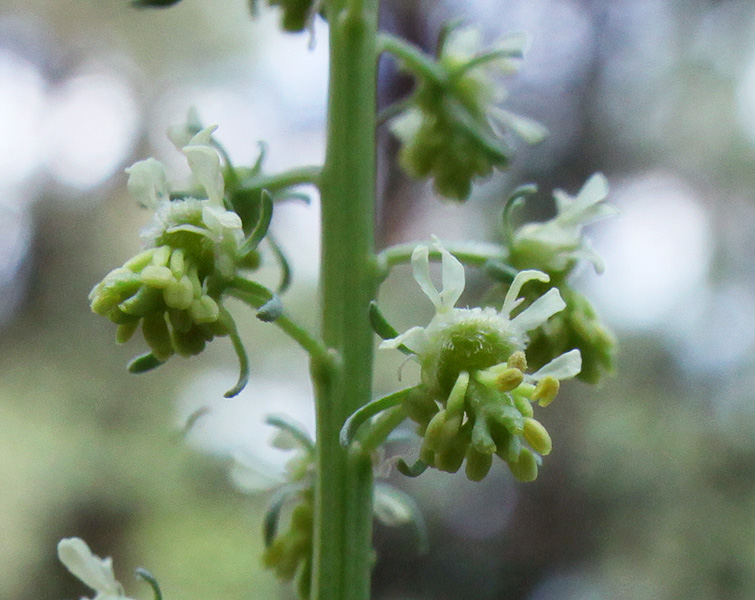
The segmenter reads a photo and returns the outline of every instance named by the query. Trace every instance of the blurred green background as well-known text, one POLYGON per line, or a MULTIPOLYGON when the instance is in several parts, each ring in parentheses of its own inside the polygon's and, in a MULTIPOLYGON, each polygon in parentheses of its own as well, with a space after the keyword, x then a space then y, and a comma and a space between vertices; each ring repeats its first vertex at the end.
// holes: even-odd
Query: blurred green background
MULTIPOLYGON (((576 189, 595 170, 607 174, 620 217, 591 228, 595 246, 606 257, 607 271, 601 278, 585 268, 579 282, 620 337, 618 374, 595 389, 573 382, 541 416, 556 446, 534 484, 517 484, 499 464, 482 484, 430 472, 416 480, 390 479, 417 499, 429 524, 431 551, 420 556, 410 530, 376 527, 375 599, 383 600, 755 599, 755 262, 755 4, 746 0, 427 0, 384 0, 382 25, 430 49, 442 21, 458 15, 480 25, 489 41, 500 31, 528 30, 534 39, 522 73, 510 79, 507 108, 544 122, 552 133, 542 145, 522 149, 510 172, 487 181, 465 207, 438 203, 426 185, 407 181, 392 165, 396 145, 386 130, 380 138, 380 244, 426 238, 499 240, 498 219, 507 190, 533 180, 543 189, 533 219, 551 215, 550 188, 576 189)), ((139 249, 138 231, 150 217, 126 195, 123 168, 150 154, 164 161, 177 182, 189 172, 162 132, 195 105, 239 164, 255 161, 260 139, 269 142, 269 171, 322 160, 327 45, 326 24, 317 22, 315 50, 307 51, 308 36, 279 33, 273 8, 252 23, 245 0, 185 0, 172 10, 135 11, 126 0, 5 0, 0 8, 0 544, 0 598, 11 600, 73 599, 87 593, 56 561, 55 546, 61 536, 83 536, 100 556, 111 556, 130 597, 151 598, 148 586, 130 576, 137 565, 157 575, 167 599, 294 597, 260 566, 262 517, 269 493, 246 493, 227 475, 235 458, 279 474, 283 458, 267 446, 272 431, 261 423, 268 412, 285 412, 314 429, 305 357, 272 328, 234 307, 252 358, 252 383, 237 400, 221 399, 235 380, 235 359, 227 340, 217 340, 200 358, 173 361, 153 374, 129 376, 124 364, 143 350, 137 341, 116 348, 112 324, 89 313, 87 294, 96 281, 139 249), (205 405, 211 410, 184 440, 179 431, 189 414, 205 405)), ((316 319, 317 197, 311 204, 281 205, 273 226, 294 265, 295 284, 286 301, 292 313, 314 326, 316 319)), ((425 322, 433 312, 406 269, 397 269, 381 291, 381 305, 398 329, 425 322)), ((381 65, 381 106, 407 93, 409 83, 385 60, 381 65)), ((375 393, 395 391, 401 357, 379 355, 375 393)), ((478 303, 489 284, 470 270, 463 303, 478 303)), ((274 281, 274 268, 264 266, 259 276, 274 281)), ((417 376, 407 365, 404 384, 417 376)), ((417 452, 410 441, 399 452, 417 452)))

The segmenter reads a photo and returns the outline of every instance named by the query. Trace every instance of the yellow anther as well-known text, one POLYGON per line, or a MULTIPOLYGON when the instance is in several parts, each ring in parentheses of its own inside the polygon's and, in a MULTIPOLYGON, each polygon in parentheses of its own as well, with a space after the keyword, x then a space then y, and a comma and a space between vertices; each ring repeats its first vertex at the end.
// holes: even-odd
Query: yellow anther
POLYGON ((552 449, 552 441, 547 431, 543 425, 535 419, 525 417, 523 434, 525 439, 534 450, 542 455, 546 455, 550 453, 552 449))
POLYGON ((527 368, 527 363, 525 353, 522 351, 516 351, 509 357, 508 362, 508 367, 520 370, 521 372, 525 372, 527 368))
POLYGON ((503 392, 507 392, 517 388, 523 382, 523 372, 518 368, 507 368, 496 378, 496 385, 499 390, 503 392))
POLYGON ((538 383, 532 395, 532 399, 533 401, 537 400, 541 406, 545 407, 553 401, 559 392, 560 384, 558 380, 551 376, 547 376, 538 383))

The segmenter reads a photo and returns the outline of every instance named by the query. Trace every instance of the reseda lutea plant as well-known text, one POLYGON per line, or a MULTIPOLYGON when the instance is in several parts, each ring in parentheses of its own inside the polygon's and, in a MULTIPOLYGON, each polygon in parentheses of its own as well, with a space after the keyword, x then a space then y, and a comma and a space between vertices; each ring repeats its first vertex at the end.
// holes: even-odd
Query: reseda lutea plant
MULTIPOLYGON (((571 286, 570 277, 580 262, 590 261, 599 272, 603 264, 583 237, 583 226, 613 213, 604 176, 592 176, 575 197, 556 190, 556 216, 542 223, 520 223, 516 207, 531 199, 535 186, 519 187, 502 207, 501 244, 443 243, 438 239, 394 246, 378 252, 374 248, 376 128, 386 122, 400 143, 399 163, 410 176, 429 179, 438 195, 461 203, 470 196, 475 182, 510 164, 512 136, 535 143, 546 134, 544 127, 499 107, 506 96, 499 77, 517 71, 527 40, 523 34, 508 34, 487 48, 475 29, 455 23, 442 28, 434 56, 377 28, 378 0, 267 0, 280 13, 283 30, 313 32, 317 14, 327 19, 330 59, 326 157, 324 164, 271 174, 264 170, 264 148, 254 166, 235 165, 214 135, 216 125, 205 127, 193 111, 183 125, 170 128, 167 134, 188 162, 197 187, 185 191, 170 187, 163 165, 151 158, 127 168, 129 192, 155 216, 143 233, 143 251, 106 275, 90 294, 92 310, 117 324, 116 341, 126 343, 140 329, 149 351, 132 360, 128 369, 137 374, 160 367, 175 355, 196 356, 216 337, 229 337, 238 357, 241 375, 225 396, 238 395, 250 378, 249 360, 226 300, 233 297, 247 304, 261 321, 274 324, 293 339, 309 355, 317 421, 315 440, 284 415, 271 416, 267 422, 279 429, 274 445, 293 452, 285 480, 275 490, 265 522, 263 563, 284 580, 296 579, 299 597, 323 600, 367 600, 374 555, 371 542, 372 515, 390 524, 415 524, 421 545, 426 543, 419 510, 405 493, 372 479, 387 437, 406 420, 413 421, 421 441, 415 460, 396 459, 400 473, 414 477, 431 468, 454 473, 462 468, 474 482, 486 477, 498 458, 519 481, 534 481, 555 443, 535 414, 555 399, 562 381, 576 377, 593 384, 613 368, 614 340, 588 301, 571 286), (269 229, 276 204, 302 195, 295 188, 303 183, 318 187, 321 198, 322 237, 320 331, 308 331, 287 312, 283 299, 291 277, 291 267, 269 229), (376 305, 378 289, 393 267, 411 263, 415 280, 436 310, 431 322, 398 334, 376 305), (414 385, 373 401, 371 380, 375 332, 383 339, 380 349, 402 352, 420 366, 420 380, 414 385), (391 55, 417 82, 413 94, 378 114, 376 107, 376 68, 381 54, 391 55), (490 302, 480 307, 456 307, 464 289, 466 267, 478 268, 491 279, 490 302), (253 279, 262 260, 277 260, 282 275, 277 289, 269 289, 253 279), (440 260, 441 288, 432 281, 431 262, 440 260)), ((57 547, 62 563, 103 599, 124 600, 125 591, 115 578, 110 560, 97 558, 82 540, 68 537, 57 547)), ((138 0, 138 7, 165 7, 178 1, 138 0)), ((138 574, 162 597, 156 578, 141 569, 138 574)), ((253 14, 265 8, 251 2, 253 14)))

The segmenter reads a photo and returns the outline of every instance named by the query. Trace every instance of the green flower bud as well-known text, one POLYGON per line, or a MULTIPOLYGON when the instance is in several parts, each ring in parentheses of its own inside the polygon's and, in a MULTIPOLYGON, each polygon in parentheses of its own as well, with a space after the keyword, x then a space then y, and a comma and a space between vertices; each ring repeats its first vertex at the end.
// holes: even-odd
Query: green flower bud
POLYGON ((149 265, 142 270, 141 275, 142 283, 151 287, 158 288, 165 288, 175 280, 173 273, 168 267, 149 265))
POLYGON ((219 308, 216 302, 209 296, 205 294, 198 299, 193 300, 189 309, 189 313, 195 323, 210 323, 216 321, 219 316, 219 308))
POLYGON ((125 323, 118 325, 116 333, 116 342, 120 344, 125 343, 132 338, 134 334, 137 330, 139 326, 138 318, 128 323, 125 323))
POLYGON ((523 448, 520 453, 517 461, 513 462, 509 462, 509 466, 514 477, 518 480, 524 482, 534 481, 537 477, 538 471, 538 465, 536 457, 532 452, 525 448, 523 448))
POLYGON ((492 465, 492 454, 488 454, 477 452, 474 448, 470 447, 467 451, 465 472, 468 479, 472 481, 482 481, 487 475, 492 465))
POLYGON ((142 330, 145 340, 156 359, 163 362, 169 358, 173 353, 173 345, 168 327, 166 321, 164 313, 152 312, 145 315, 142 321, 142 330))

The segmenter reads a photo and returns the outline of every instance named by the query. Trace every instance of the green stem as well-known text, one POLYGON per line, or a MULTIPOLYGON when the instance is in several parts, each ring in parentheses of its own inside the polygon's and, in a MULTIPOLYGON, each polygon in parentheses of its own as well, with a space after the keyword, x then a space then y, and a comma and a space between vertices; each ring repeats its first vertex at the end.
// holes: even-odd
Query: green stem
MULTIPOLYGON (((310 184, 318 187, 322 170, 322 167, 313 165, 300 167, 272 175, 262 174, 261 173, 242 176, 239 188, 240 190, 265 188, 272 192, 278 190, 298 185, 310 184)), ((237 170, 243 174, 244 170, 237 170)))
MULTIPOLYGON (((326 347, 305 328, 283 313, 272 322, 301 346, 312 358, 327 362, 332 360, 326 347)), ((248 304, 255 309, 259 309, 271 299, 273 294, 263 286, 254 282, 237 277, 226 290, 228 294, 248 304)))
MULTIPOLYGON (((471 266, 483 268, 491 261, 505 263, 508 257, 507 250, 499 245, 475 243, 443 243, 444 247, 461 262, 471 266)), ((388 276, 394 266, 410 262, 413 251, 420 242, 410 242, 391 246, 381 251, 377 257, 377 265, 378 275, 381 280, 388 276)), ((430 259, 438 260, 442 257, 439 251, 430 246, 430 259)))
POLYGON ((369 596, 373 552, 371 544, 372 520, 372 475, 369 457, 349 461, 349 453, 339 442, 340 429, 350 415, 370 400, 373 339, 367 310, 376 290, 374 243, 376 94, 378 0, 330 0, 327 5, 330 48, 330 71, 326 158, 320 181, 322 204, 322 278, 321 283, 323 339, 340 359, 335 368, 325 369, 313 362, 312 372, 316 393, 318 464, 316 485, 313 596, 316 600, 366 600, 369 596))

